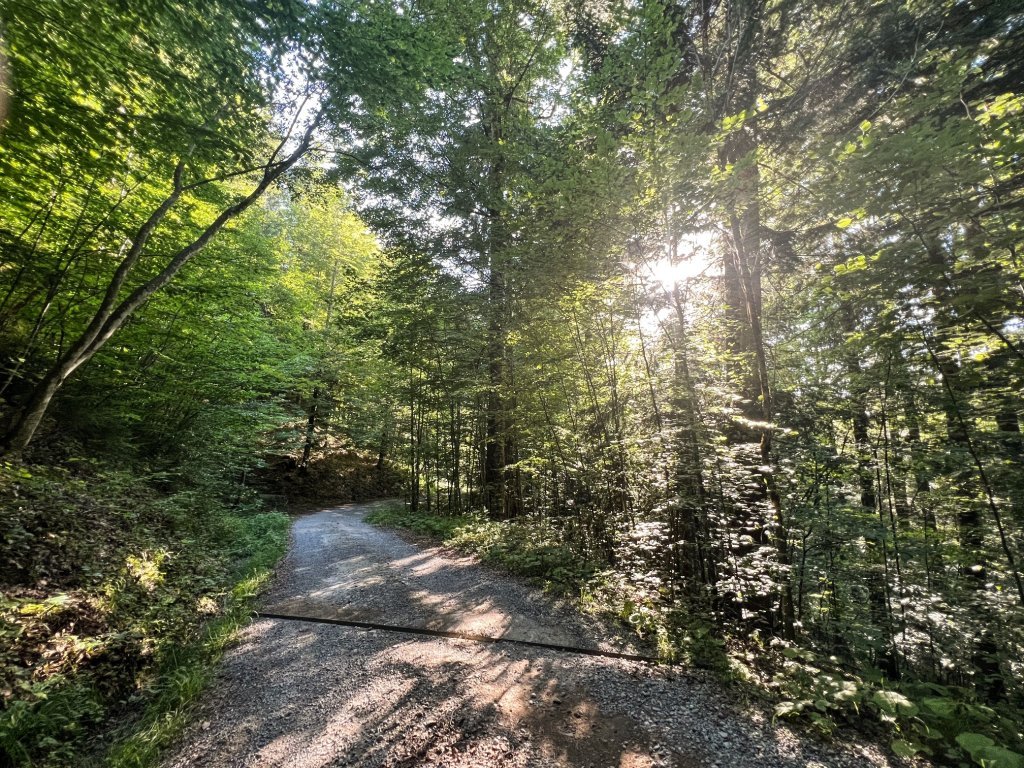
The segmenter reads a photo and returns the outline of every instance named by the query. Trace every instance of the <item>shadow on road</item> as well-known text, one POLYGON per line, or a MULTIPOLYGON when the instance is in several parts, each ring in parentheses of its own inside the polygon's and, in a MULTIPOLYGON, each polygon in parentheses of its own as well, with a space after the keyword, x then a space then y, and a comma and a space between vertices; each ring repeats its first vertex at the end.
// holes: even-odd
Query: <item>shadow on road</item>
MULTIPOLYGON (((713 766, 734 755, 775 768, 811 768, 824 765, 799 740, 786 740, 756 712, 746 712, 701 683, 670 679, 634 662, 572 655, 513 645, 493 645, 297 621, 259 619, 245 631, 240 645, 228 652, 202 714, 165 765, 262 768, 323 768, 327 766, 564 767, 624 768, 713 766)), ((293 530, 293 547, 263 608, 268 612, 360 620, 570 645, 595 645, 584 624, 564 615, 522 584, 501 578, 467 559, 421 549, 362 521, 365 504, 298 517, 293 530)))

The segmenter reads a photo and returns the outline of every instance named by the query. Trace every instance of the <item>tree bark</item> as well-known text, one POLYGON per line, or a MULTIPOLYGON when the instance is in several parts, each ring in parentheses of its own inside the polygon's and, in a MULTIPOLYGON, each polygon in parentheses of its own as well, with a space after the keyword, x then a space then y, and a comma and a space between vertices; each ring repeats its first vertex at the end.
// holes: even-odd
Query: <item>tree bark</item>
POLYGON ((308 411, 307 425, 302 457, 298 467, 300 471, 305 471, 308 467, 314 443, 316 422, 320 397, 320 389, 314 386, 308 411))
POLYGON ((54 397, 70 376, 95 355, 139 308, 175 277, 182 268, 213 239, 228 222, 240 215, 262 196, 285 172, 296 164, 308 151, 318 119, 314 119, 295 149, 282 160, 277 160, 277 151, 263 168, 262 178, 250 193, 224 210, 193 241, 173 255, 159 273, 139 286, 120 302, 119 298, 129 275, 144 254, 148 240, 185 191, 195 186, 187 186, 183 183, 184 161, 179 162, 174 171, 172 190, 136 232, 127 251, 108 284, 99 307, 85 330, 58 359, 26 398, 0 445, 2 453, 19 454, 30 444, 54 397))

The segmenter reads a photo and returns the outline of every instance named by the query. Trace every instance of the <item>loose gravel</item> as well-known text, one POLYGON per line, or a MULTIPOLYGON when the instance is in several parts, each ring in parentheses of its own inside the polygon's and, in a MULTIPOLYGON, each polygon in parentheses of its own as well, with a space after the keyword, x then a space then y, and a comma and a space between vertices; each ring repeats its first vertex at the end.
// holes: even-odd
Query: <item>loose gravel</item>
MULTIPOLYGON (((491 644, 279 619, 258 619, 242 633, 241 642, 226 654, 217 678, 194 721, 164 763, 165 767, 285 768, 450 766, 454 768, 502 767, 683 768, 844 768, 905 765, 876 746, 850 739, 827 744, 771 721, 770 710, 744 702, 707 675, 675 671, 631 661, 576 655, 509 644, 491 644)), ((292 547, 262 608, 271 613, 363 621, 640 653, 623 635, 552 600, 525 584, 444 550, 414 543, 362 520, 373 505, 359 504, 324 510, 295 520, 292 547)))

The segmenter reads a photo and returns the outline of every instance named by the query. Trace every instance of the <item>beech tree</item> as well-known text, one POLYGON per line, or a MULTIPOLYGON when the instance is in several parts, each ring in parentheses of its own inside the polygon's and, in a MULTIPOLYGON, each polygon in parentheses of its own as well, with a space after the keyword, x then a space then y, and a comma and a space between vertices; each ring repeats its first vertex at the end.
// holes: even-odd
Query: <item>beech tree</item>
POLYGON ((8 451, 23 450, 53 414, 51 437, 105 434, 83 414, 91 409, 168 465, 213 433, 230 446, 240 476, 273 447, 309 468, 327 451, 354 450, 406 473, 413 512, 466 515, 474 534, 656 639, 663 653, 713 666, 738 665, 777 696, 779 717, 806 717, 823 730, 870 714, 893 726, 895 752, 975 765, 1021 765, 1024 652, 1024 441, 1024 275, 1019 234, 1024 226, 1024 25, 1015 2, 883 0, 865 5, 783 0, 503 2, 215 2, 195 13, 155 1, 131 16, 120 4, 3 3, 13 88, 0 157, 0 386, 8 451), (156 437, 165 427, 185 449, 177 456, 156 437), (246 454, 244 424, 258 423, 256 446, 246 454), (239 313, 218 342, 216 321, 239 313), (216 364, 220 343, 237 370, 216 364))
MULTIPOLYGON (((157 3, 150 14, 131 14, 111 4, 98 4, 80 15, 71 7, 12 3, 8 36, 17 107, 6 130, 3 175, 7 189, 5 250, 16 257, 17 270, 4 298, 5 309, 22 312, 26 303, 39 307, 21 359, 45 360, 35 344, 55 302, 83 289, 75 279, 89 277, 73 312, 78 325, 63 323, 60 341, 44 371, 30 374, 14 363, 9 376, 15 402, 2 443, 13 454, 27 448, 55 395, 71 375, 94 356, 153 295, 169 283, 224 228, 305 161, 312 150, 322 151, 345 141, 344 125, 356 102, 363 108, 381 98, 401 99, 423 88, 419 82, 389 87, 397 67, 381 65, 401 35, 410 35, 410 23, 388 21, 391 9, 375 8, 335 24, 346 11, 328 3, 311 10, 300 2, 285 2, 254 16, 247 4, 225 1, 200 14, 179 14, 176 8, 157 3), (62 105, 53 103, 47 80, 63 77, 69 84, 62 105), (221 202, 206 220, 192 217, 189 209, 216 198, 221 202), (83 43, 99 30, 106 43, 101 56, 83 43), (363 57, 353 70, 350 57, 363 57)), ((411 57, 398 67, 415 67, 411 57)))

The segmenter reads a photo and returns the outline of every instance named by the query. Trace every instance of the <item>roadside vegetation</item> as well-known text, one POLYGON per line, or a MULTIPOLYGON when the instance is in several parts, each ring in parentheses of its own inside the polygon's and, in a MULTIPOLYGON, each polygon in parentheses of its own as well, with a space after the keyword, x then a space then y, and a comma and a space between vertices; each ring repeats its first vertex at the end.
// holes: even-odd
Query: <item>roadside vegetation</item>
POLYGON ((544 589, 571 600, 578 609, 631 628, 639 638, 652 644, 663 662, 710 669, 725 682, 739 683, 744 692, 774 703, 776 717, 801 719, 826 739, 841 727, 855 727, 890 739, 894 753, 910 757, 924 745, 935 752, 964 759, 976 756, 981 765, 1015 767, 1024 764, 1016 752, 998 745, 1014 738, 1018 713, 1001 712, 980 702, 970 691, 931 684, 893 685, 878 677, 850 675, 834 658, 826 659, 792 645, 774 644, 770 647, 724 636, 699 615, 665 610, 666 596, 657 581, 649 580, 647 593, 636 588, 636 563, 595 562, 574 547, 551 521, 526 518, 497 522, 482 514, 448 515, 412 510, 403 502, 377 508, 365 518, 372 524, 405 530, 432 539, 507 572, 532 579, 544 589))
POLYGON ((803 718, 826 732, 837 722, 882 722, 894 753, 976 768, 1024 766, 1024 172, 1024 21, 1018 0, 890 0, 839 4, 809 0, 463 0, 220 0, 165 2, 0 0, 0 659, 0 760, 24 765, 101 760, 113 726, 133 722, 150 736, 118 735, 117 761, 148 760, 199 687, 203 668, 244 611, 242 596, 278 550, 287 500, 406 491, 412 521, 489 560, 561 586, 654 639, 663 653, 746 676, 778 699, 777 718, 803 718))
POLYGON ((114 470, 83 459, 68 470, 3 466, 0 512, 4 532, 0 623, 3 678, 0 683, 7 704, 0 714, 0 749, 17 765, 63 766, 96 764, 111 741, 118 742, 111 765, 149 765, 156 749, 177 730, 226 643, 249 616, 253 598, 286 548, 288 517, 265 509, 252 495, 228 506, 204 488, 161 494, 142 473, 114 470))

